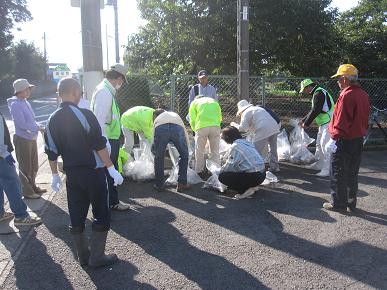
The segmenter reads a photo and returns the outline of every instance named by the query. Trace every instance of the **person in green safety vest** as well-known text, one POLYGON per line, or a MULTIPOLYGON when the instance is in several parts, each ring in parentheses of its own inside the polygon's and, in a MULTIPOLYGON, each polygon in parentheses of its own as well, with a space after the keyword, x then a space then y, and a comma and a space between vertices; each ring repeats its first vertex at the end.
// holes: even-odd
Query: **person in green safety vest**
MULTIPOLYGON (((97 86, 93 94, 91 104, 91 109, 95 115, 102 129, 102 133, 109 141, 111 148, 110 157, 116 169, 118 169, 118 164, 117 164, 120 146, 119 138, 121 134, 120 113, 118 106, 115 99, 116 92, 126 80, 127 69, 122 64, 115 64, 106 71, 104 79, 97 86)), ((129 205, 123 203, 119 201, 117 188, 109 174, 106 174, 108 182, 109 192, 109 203, 112 210, 123 211, 129 209, 129 205)))
POLYGON ((330 153, 325 152, 325 145, 330 139, 330 135, 328 131, 328 126, 332 117, 335 104, 331 95, 327 90, 318 85, 310 79, 304 79, 301 83, 300 93, 304 93, 312 96, 312 101, 311 109, 307 115, 301 120, 301 126, 305 128, 309 126, 314 120, 319 127, 316 142, 316 146, 315 159, 318 160, 307 168, 311 169, 322 170, 316 174, 321 177, 325 177, 329 176, 330 158, 330 153))
POLYGON ((129 109, 122 115, 121 120, 122 130, 125 138, 125 142, 124 147, 126 152, 131 153, 134 143, 134 133, 138 134, 140 142, 140 148, 144 148, 146 143, 149 145, 153 143, 153 113, 155 109, 149 107, 143 106, 136 106, 129 109))

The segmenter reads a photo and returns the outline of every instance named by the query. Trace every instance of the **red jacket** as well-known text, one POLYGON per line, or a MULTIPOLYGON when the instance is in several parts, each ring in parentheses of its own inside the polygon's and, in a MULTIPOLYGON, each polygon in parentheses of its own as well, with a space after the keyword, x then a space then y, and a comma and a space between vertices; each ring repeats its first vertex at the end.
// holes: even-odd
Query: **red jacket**
POLYGON ((341 139, 352 139, 365 136, 367 131, 370 109, 369 96, 363 89, 356 85, 353 85, 342 90, 335 107, 332 119, 329 125, 329 130, 332 139, 336 140, 341 139))

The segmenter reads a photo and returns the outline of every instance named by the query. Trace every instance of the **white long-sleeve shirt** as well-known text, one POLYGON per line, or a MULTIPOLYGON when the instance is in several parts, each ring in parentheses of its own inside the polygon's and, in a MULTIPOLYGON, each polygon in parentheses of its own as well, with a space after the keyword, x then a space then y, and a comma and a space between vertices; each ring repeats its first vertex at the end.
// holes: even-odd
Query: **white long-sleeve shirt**
POLYGON ((253 133, 254 135, 253 142, 260 141, 280 132, 281 123, 279 125, 276 121, 264 108, 256 106, 251 106, 244 111, 241 116, 241 121, 239 125, 238 124, 238 129, 243 132, 253 133))
POLYGON ((106 136, 106 124, 110 124, 112 117, 112 106, 113 96, 111 92, 115 94, 116 90, 111 84, 110 82, 105 79, 99 84, 98 84, 93 94, 91 105, 92 104, 91 109, 96 117, 101 127, 103 136, 106 136), (110 90, 105 87, 109 86, 110 90))

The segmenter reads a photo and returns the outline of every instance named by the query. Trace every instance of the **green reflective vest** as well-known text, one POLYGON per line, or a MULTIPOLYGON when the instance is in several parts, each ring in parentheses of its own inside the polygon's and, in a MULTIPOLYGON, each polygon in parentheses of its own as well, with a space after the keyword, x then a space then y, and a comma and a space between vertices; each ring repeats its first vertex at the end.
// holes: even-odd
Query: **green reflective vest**
POLYGON ((143 132, 145 137, 149 142, 153 142, 153 113, 155 109, 149 107, 143 106, 134 106, 122 114, 121 121, 122 127, 135 132, 143 132))
MULTIPOLYGON (((106 124, 105 123, 105 128, 106 138, 114 140, 118 140, 121 134, 120 112, 117 104, 115 100, 115 94, 112 90, 110 85, 107 82, 109 81, 105 78, 101 84, 97 86, 97 89, 102 88, 104 88, 108 90, 112 96, 111 117, 111 122, 106 124)), ((94 110, 95 99, 94 96, 92 100, 91 106, 94 110)))
MULTIPOLYGON (((313 96, 320 91, 324 94, 325 98, 323 107, 323 111, 325 106, 328 111, 327 112, 323 112, 318 115, 317 116, 315 119, 316 124, 319 126, 329 123, 333 114, 334 106, 335 105, 332 97, 327 90, 324 89, 320 87, 319 87, 314 91, 313 96), (331 104, 331 108, 329 110, 328 103, 328 99, 327 101, 328 96, 331 104)), ((312 98, 312 108, 314 104, 313 99, 315 98, 312 98)))

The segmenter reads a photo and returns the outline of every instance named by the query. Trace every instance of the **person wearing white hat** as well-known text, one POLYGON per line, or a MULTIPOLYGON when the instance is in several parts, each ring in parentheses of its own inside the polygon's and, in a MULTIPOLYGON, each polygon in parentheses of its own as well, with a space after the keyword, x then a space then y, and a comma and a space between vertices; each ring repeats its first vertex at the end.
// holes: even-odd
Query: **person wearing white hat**
POLYGON ((37 175, 39 165, 38 162, 37 139, 39 131, 44 129, 40 126, 39 126, 35 119, 35 115, 31 106, 27 100, 31 95, 31 91, 35 86, 31 84, 25 79, 18 79, 13 82, 14 94, 12 98, 7 99, 8 106, 15 125, 15 133, 13 138, 17 160, 19 164, 19 176, 22 183, 24 197, 34 199, 40 198, 41 194, 45 193, 48 190, 39 188, 36 184, 35 180, 37 175))
POLYGON ((269 170, 273 172, 279 172, 280 170, 278 162, 277 145, 277 136, 280 131, 281 124, 277 116, 272 111, 259 106, 255 106, 246 100, 240 100, 237 105, 238 109, 237 116, 241 116, 240 124, 233 122, 229 125, 236 127, 239 131, 253 134, 252 141, 255 147, 261 156, 265 156, 268 144, 270 148, 269 154, 270 152, 269 170))
MULTIPOLYGON (((118 158, 120 146, 120 143, 119 139, 121 135, 120 111, 115 99, 116 92, 126 80, 127 68, 120 64, 115 64, 106 71, 105 77, 100 84, 98 84, 93 94, 91 104, 91 109, 95 115, 101 127, 103 135, 108 138, 111 149, 110 157, 116 169, 118 169, 118 158)), ((108 180, 110 205, 113 210, 124 211, 129 209, 129 205, 120 202, 118 198, 118 192, 113 180, 107 172, 106 175, 108 180)))

